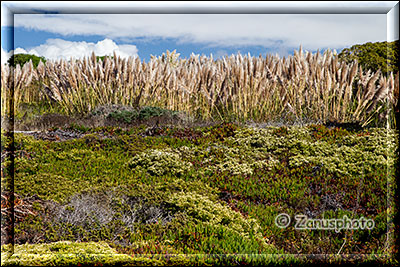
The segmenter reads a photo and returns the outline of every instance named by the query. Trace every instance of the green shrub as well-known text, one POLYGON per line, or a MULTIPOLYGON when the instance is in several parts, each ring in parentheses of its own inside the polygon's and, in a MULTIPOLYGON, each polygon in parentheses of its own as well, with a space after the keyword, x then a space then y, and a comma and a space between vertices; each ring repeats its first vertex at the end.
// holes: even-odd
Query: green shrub
POLYGON ((139 116, 139 113, 135 110, 133 111, 124 110, 120 111, 115 111, 109 114, 108 117, 111 118, 112 118, 118 121, 122 121, 126 123, 131 123, 131 122, 136 120, 139 116))
POLYGON ((261 232, 261 229, 257 221, 253 218, 244 218, 242 214, 233 210, 228 206, 212 200, 206 196, 198 194, 194 192, 188 193, 175 193, 170 196, 169 203, 175 205, 188 216, 183 229, 177 229, 179 235, 184 237, 184 245, 183 249, 190 253, 190 248, 213 254, 222 254, 234 252, 239 254, 264 253, 271 253, 276 250, 273 245, 268 245, 261 232))
POLYGON ((139 119, 144 120, 148 119, 152 117, 157 117, 166 115, 167 116, 173 116, 178 114, 178 112, 176 112, 158 107, 146 106, 140 109, 138 116, 139 119))
POLYGON ((138 110, 117 110, 110 113, 107 117, 115 119, 118 121, 121 121, 127 123, 132 123, 133 121, 140 120, 146 120, 155 117, 159 117, 164 116, 173 117, 177 115, 179 113, 173 111, 157 107, 147 106, 145 106, 138 110))
POLYGON ((162 150, 154 149, 142 153, 133 157, 133 158, 128 164, 129 167, 133 169, 141 169, 147 171, 151 175, 159 176, 167 174, 176 175, 180 176, 189 171, 192 166, 191 162, 186 162, 181 160, 179 154, 169 150, 162 150))
POLYGON ((354 45, 349 48, 343 49, 338 55, 339 59, 348 63, 357 60, 364 70, 370 69, 373 72, 377 72, 379 68, 383 73, 387 73, 392 72, 397 73, 399 64, 398 58, 399 58, 398 52, 400 48, 400 44, 399 40, 392 42, 374 42, 376 43, 369 42, 364 44, 360 44, 354 45))
POLYGON ((33 65, 35 69, 37 67, 40 61, 42 61, 44 64, 46 61, 47 60, 43 57, 39 57, 35 55, 27 54, 15 54, 10 57, 7 62, 10 66, 16 67, 16 65, 20 65, 22 67, 23 65, 31 60, 32 60, 33 65))

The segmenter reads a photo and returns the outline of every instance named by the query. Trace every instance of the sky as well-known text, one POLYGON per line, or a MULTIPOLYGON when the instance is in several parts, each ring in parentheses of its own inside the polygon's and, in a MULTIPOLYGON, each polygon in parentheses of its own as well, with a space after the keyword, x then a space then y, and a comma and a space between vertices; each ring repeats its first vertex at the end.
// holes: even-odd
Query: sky
MULTIPOLYGON (((159 56, 166 52, 176 50, 182 58, 189 57, 193 53, 218 58, 238 53, 255 56, 270 54, 277 54, 281 57, 290 55, 301 46, 305 50, 313 52, 329 49, 340 52, 343 48, 358 44, 369 42, 387 41, 387 14, 226 14, 119 14, 113 9, 119 5, 123 8, 127 4, 105 2, 105 11, 109 6, 110 14, 75 14, 87 11, 87 5, 81 9, 76 3, 64 2, 49 7, 45 4, 10 2, 3 2, 1 25, 1 64, 13 53, 30 53, 50 59, 61 59, 78 58, 90 55, 93 50, 97 56, 110 55, 114 52, 121 57, 136 56, 143 60, 148 61, 152 55, 159 56), (10 23, 3 11, 3 5, 22 10, 24 14, 14 14, 14 24, 10 23), (76 13, 65 14, 65 7, 75 7, 76 13), (14 31, 14 47, 7 37, 14 31)), ((349 2, 355 5, 393 7, 397 1, 375 2, 349 2)), ((293 2, 268 3, 260 2, 265 6, 279 7, 285 5, 295 7, 293 2)), ((257 6, 261 3, 247 2, 241 6, 257 6)), ((191 6, 186 1, 179 4, 171 3, 175 6, 191 6)), ((338 6, 346 6, 348 2, 331 2, 338 6)), ((212 6, 209 1, 204 5, 212 6)), ((303 7, 309 5, 304 1, 303 7)))

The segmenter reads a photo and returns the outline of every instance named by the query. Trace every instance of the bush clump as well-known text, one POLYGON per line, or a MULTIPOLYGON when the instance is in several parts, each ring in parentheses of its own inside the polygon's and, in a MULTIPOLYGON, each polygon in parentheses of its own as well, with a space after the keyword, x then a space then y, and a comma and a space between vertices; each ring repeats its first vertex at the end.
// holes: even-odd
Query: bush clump
POLYGON ((44 64, 46 61, 47 60, 43 57, 39 57, 35 55, 29 54, 14 54, 9 58, 7 62, 9 66, 11 66, 15 67, 18 65, 20 65, 22 67, 31 60, 34 67, 35 68, 37 68, 41 60, 44 64))
MULTIPOLYGON (((245 218, 238 212, 233 210, 228 206, 212 200, 209 197, 193 192, 187 193, 176 193, 172 195, 169 200, 171 204, 175 205, 188 216, 186 222, 188 230, 194 226, 191 232, 195 235, 189 236, 185 243, 185 249, 195 248, 201 245, 203 250, 212 253, 222 254, 232 250, 238 253, 257 253, 261 250, 271 252, 275 250, 273 246, 268 244, 262 234, 261 229, 256 219, 252 218, 245 218)), ((180 234, 185 236, 185 232, 180 234)))
POLYGON ((376 73, 380 69, 383 73, 398 72, 398 53, 400 46, 399 40, 392 42, 368 42, 364 44, 360 44, 354 45, 349 48, 346 48, 341 51, 338 56, 341 61, 348 63, 357 60, 363 68, 363 69, 367 70, 369 69, 376 73))
POLYGON ((134 156, 132 160, 127 164, 130 168, 139 170, 141 169, 147 171, 151 175, 157 176, 161 176, 167 174, 175 175, 180 176, 189 171, 192 166, 192 163, 181 160, 179 154, 173 151, 153 149, 134 156))

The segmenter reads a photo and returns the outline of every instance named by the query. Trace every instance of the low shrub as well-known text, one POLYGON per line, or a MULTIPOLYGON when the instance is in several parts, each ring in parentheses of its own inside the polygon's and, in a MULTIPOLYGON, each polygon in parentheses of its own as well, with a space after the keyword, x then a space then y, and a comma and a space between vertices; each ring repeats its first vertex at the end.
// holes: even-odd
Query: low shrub
POLYGON ((145 170, 151 175, 159 176, 167 174, 175 175, 180 176, 184 174, 189 171, 192 166, 191 162, 186 162, 181 160, 179 154, 176 153, 170 150, 149 150, 133 157, 133 159, 127 164, 130 168, 138 170, 145 170))

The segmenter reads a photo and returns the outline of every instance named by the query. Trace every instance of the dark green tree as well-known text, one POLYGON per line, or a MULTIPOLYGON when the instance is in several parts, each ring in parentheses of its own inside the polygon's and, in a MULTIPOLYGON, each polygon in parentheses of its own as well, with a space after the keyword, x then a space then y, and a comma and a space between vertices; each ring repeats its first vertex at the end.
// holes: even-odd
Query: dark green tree
POLYGON ((343 49, 338 55, 339 59, 348 63, 353 61, 356 59, 365 71, 366 70, 371 69, 371 71, 376 72, 379 68, 385 74, 391 72, 397 73, 398 69, 398 56, 400 45, 399 40, 392 42, 374 42, 376 43, 369 42, 364 44, 360 44, 354 45, 352 47, 343 49))
POLYGON ((38 65, 41 60, 44 64, 46 61, 47 60, 43 57, 39 57, 35 55, 29 54, 15 54, 10 57, 7 62, 10 66, 16 67, 16 65, 20 65, 22 67, 23 65, 31 60, 32 60, 32 62, 35 69, 38 65))

